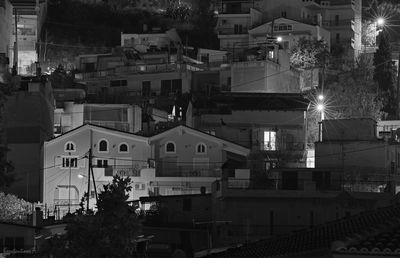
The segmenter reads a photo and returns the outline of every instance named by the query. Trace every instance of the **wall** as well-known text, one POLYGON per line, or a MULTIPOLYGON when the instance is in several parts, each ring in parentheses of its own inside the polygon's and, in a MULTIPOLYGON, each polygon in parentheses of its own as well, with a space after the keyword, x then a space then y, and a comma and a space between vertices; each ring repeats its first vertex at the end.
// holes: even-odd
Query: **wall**
POLYGON ((322 121, 322 141, 344 141, 348 140, 355 141, 374 141, 377 139, 376 128, 376 123, 373 119, 363 118, 357 119, 348 119, 326 120, 322 121))
POLYGON ((9 48, 12 41, 12 32, 13 26, 12 28, 12 23, 13 15, 12 17, 13 9, 13 8, 9 0, 2 1, 4 6, 0 6, 0 53, 5 53, 5 56, 9 56, 9 48))
POLYGON ((278 63, 270 61, 257 61, 237 62, 232 64, 231 71, 232 84, 231 89, 232 92, 253 92, 276 93, 296 93, 300 92, 300 74, 295 70, 290 68, 289 63, 289 57, 285 51, 279 50, 279 59, 278 63))
MULTIPOLYGON (((4 246, 5 242, 7 238, 12 238, 13 242, 16 238, 23 238, 23 244, 22 249, 25 250, 30 250, 34 248, 34 244, 35 228, 30 226, 13 224, 9 223, 1 223, 0 221, 0 241, 2 241, 1 245, 0 246, 4 246)), ((0 249, 0 254, 4 252, 0 249)))

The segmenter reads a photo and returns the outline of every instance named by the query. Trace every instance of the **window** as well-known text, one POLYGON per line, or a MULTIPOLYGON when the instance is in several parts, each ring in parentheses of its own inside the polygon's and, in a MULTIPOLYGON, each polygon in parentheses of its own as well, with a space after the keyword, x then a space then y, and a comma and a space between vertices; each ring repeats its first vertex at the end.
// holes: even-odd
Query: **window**
POLYGON ((182 208, 183 211, 191 211, 192 205, 191 199, 183 199, 183 203, 182 208))
POLYGON ((108 160, 106 159, 97 159, 97 167, 100 168, 107 168, 108 166, 108 160))
POLYGON ((340 43, 340 34, 338 33, 336 33, 336 43, 340 43))
POLYGON ((67 142, 64 147, 64 150, 67 152, 73 152, 77 149, 75 149, 75 144, 72 142, 67 142))
POLYGON ((203 154, 207 152, 207 147, 204 143, 200 143, 196 145, 196 153, 199 154, 203 154))
POLYGON ((107 140, 103 139, 101 140, 100 140, 98 145, 99 151, 100 152, 108 152, 108 144, 107 140))
POLYGON ((335 15, 335 25, 339 25, 339 15, 335 15))
POLYGON ((125 143, 121 143, 119 146, 119 152, 124 153, 128 152, 128 145, 125 143))
POLYGON ((285 19, 286 15, 286 11, 282 11, 281 13, 281 17, 284 17, 285 19))
POLYGON ((234 27, 234 34, 241 34, 243 29, 243 28, 241 24, 235 24, 234 27))
POLYGON ((151 93, 151 81, 142 81, 142 96, 146 97, 150 97, 151 93))
POLYGON ((118 87, 127 86, 127 80, 111 80, 110 83, 110 87, 118 87))
POLYGON ((78 161, 77 157, 62 157, 62 168, 77 168, 77 162, 78 164, 77 160, 78 161))
POLYGON ((182 93, 182 80, 180 79, 175 79, 173 80, 162 80, 161 83, 161 96, 165 96, 176 95, 182 93))
POLYGON ((175 153, 176 151, 176 147, 174 142, 168 142, 166 143, 165 152, 168 153, 175 153))
POLYGON ((268 150, 272 151, 276 150, 276 132, 272 131, 264 131, 264 150, 268 150))

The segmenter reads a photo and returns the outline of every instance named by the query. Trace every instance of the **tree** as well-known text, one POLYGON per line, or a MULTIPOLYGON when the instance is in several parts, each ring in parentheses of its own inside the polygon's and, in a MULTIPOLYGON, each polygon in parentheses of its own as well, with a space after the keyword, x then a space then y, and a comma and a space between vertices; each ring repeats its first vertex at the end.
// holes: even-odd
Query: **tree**
POLYGON ((0 221, 19 222, 27 222, 27 218, 30 213, 31 215, 32 208, 32 204, 22 199, 21 199, 14 195, 1 192, 0 193, 0 221))
POLYGON ((390 42, 386 31, 383 31, 380 35, 380 40, 378 49, 374 55, 373 63, 375 67, 373 79, 376 81, 379 87, 380 94, 384 97, 384 111, 388 113, 391 117, 395 112, 395 94, 393 82, 394 82, 394 68, 392 63, 390 42))
POLYGON ((84 198, 81 204, 81 208, 75 216, 71 217, 67 227, 67 233, 63 236, 53 238, 51 241, 47 242, 43 252, 49 254, 59 257, 132 257, 135 247, 135 239, 139 230, 139 224, 135 209, 127 203, 129 197, 128 193, 131 189, 129 177, 125 179, 115 176, 110 184, 104 186, 102 191, 99 195, 97 206, 97 212, 92 212, 86 213, 84 210, 84 198))
POLYGON ((305 70, 310 69, 319 68, 323 67, 326 63, 329 57, 329 49, 327 44, 323 40, 309 39, 302 37, 293 48, 291 51, 290 61, 291 65, 297 68, 303 69, 305 70))

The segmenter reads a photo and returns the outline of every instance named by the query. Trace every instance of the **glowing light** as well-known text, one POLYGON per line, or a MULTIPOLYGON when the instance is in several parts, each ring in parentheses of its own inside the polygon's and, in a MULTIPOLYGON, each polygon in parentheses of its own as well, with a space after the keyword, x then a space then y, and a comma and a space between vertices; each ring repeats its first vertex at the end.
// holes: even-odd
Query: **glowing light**
POLYGON ((277 42, 282 42, 282 37, 280 36, 277 37, 277 42))
POLYGON ((377 18, 376 22, 378 26, 382 26, 385 25, 385 19, 382 17, 378 17, 380 18, 377 18))
POLYGON ((320 103, 321 104, 317 104, 317 110, 321 112, 323 111, 325 107, 324 106, 324 105, 320 103))
POLYGON ((324 101, 324 97, 321 93, 319 96, 318 94, 318 100, 322 101, 323 99, 324 101))
POLYGON ((83 179, 85 177, 83 175, 79 174, 78 173, 78 178, 83 179))

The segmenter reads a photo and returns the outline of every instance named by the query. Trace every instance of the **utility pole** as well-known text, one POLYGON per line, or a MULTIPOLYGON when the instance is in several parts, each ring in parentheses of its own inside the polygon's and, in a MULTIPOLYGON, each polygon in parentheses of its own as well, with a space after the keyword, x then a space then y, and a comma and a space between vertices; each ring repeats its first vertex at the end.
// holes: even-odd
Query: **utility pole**
POLYGON ((69 176, 68 193, 68 213, 70 214, 71 198, 71 164, 72 166, 71 152, 69 152, 69 163, 68 161, 69 167, 69 176))
POLYGON ((16 8, 14 8, 14 14, 15 30, 15 34, 14 51, 14 58, 13 73, 16 73, 12 75, 14 75, 18 74, 18 29, 17 25, 18 19, 17 15, 18 13, 16 8))
POLYGON ((92 169, 92 150, 90 147, 88 155, 88 180, 87 197, 87 204, 86 211, 88 214, 89 210, 89 206, 90 190, 90 173, 92 169))
POLYGON ((400 98, 400 66, 400 48, 399 50, 398 66, 397 69, 397 81, 396 104, 396 119, 399 120, 400 118, 399 104, 400 98))

